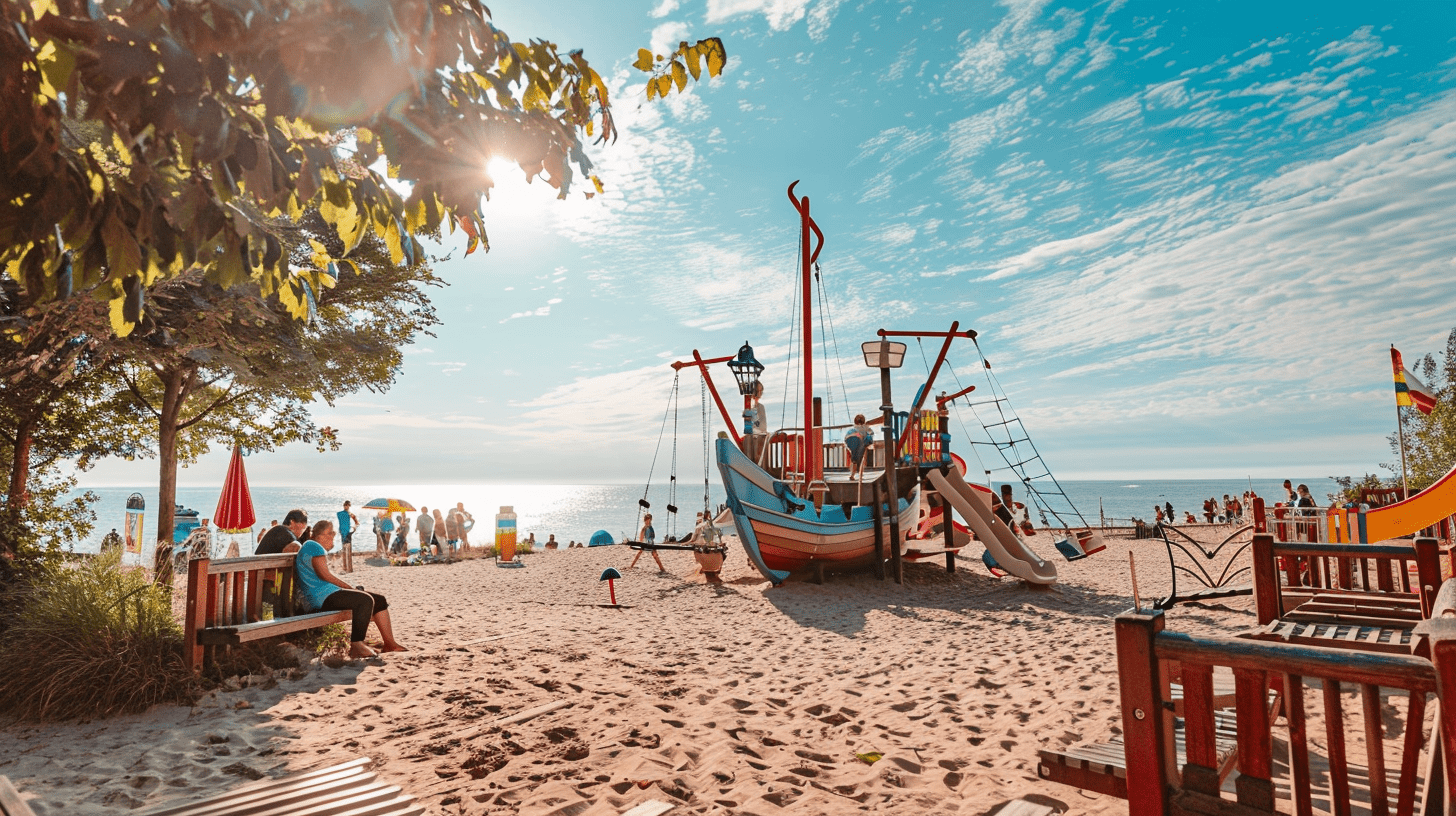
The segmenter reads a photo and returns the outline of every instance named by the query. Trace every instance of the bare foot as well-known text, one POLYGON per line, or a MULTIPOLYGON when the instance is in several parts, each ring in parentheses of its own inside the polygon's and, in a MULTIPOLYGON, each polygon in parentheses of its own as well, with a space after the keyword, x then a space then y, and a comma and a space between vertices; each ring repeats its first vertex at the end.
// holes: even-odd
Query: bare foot
POLYGON ((399 652, 408 651, 407 647, 405 647, 397 642, 387 643, 383 646, 382 651, 387 652, 399 652))
POLYGON ((379 653, 362 642, 352 643, 349 652, 350 658, 359 659, 364 658, 375 657, 379 653))

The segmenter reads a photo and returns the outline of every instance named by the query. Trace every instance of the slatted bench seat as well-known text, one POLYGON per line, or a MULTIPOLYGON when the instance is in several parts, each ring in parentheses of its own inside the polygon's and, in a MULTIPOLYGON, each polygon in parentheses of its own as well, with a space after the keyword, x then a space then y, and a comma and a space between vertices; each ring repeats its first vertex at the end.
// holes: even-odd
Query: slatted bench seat
MULTIPOLYGON (((1038 776, 1043 779, 1120 798, 1127 799, 1127 784, 1126 747, 1122 739, 1116 738, 1104 742, 1083 744, 1067 749, 1042 749, 1039 753, 1038 776)), ((1218 732, 1218 755, 1220 779, 1226 778, 1236 762, 1237 744, 1232 710, 1221 712, 1216 716, 1216 728, 1218 732)), ((1186 742, 1180 720, 1175 735, 1175 750, 1180 768, 1186 761, 1186 742)))
POLYGON ((1243 637, 1331 648, 1410 654, 1421 645, 1410 631, 1429 614, 1442 583, 1437 540, 1423 537, 1409 543, 1374 545, 1276 542, 1268 533, 1255 533, 1252 549, 1257 627, 1243 637), (1416 566, 1416 582, 1411 583, 1410 565, 1416 566))
POLYGON ((199 559, 189 561, 184 634, 184 651, 188 665, 196 671, 210 660, 217 649, 333 624, 351 622, 352 615, 348 610, 294 614, 294 554, 253 556, 219 560, 199 559), (272 618, 265 620, 264 597, 273 599, 272 618))

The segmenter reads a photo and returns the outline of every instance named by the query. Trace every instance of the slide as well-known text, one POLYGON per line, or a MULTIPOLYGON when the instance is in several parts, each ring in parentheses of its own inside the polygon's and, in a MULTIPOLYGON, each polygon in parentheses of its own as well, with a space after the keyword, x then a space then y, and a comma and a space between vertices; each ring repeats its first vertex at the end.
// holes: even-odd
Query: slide
POLYGON ((1456 513, 1456 469, 1453 469, 1435 483, 1403 501, 1363 513, 1363 524, 1359 513, 1349 513, 1349 519, 1352 523, 1347 529, 1357 532, 1360 543, 1372 543, 1414 534, 1456 513))
POLYGON ((986 547, 1000 568, 1029 583, 1048 585, 1057 582, 1057 573, 1054 565, 1039 558, 1025 546, 991 510, 989 501, 978 497, 954 469, 947 475, 938 470, 929 470, 927 474, 931 484, 952 507, 967 520, 972 530, 986 547))

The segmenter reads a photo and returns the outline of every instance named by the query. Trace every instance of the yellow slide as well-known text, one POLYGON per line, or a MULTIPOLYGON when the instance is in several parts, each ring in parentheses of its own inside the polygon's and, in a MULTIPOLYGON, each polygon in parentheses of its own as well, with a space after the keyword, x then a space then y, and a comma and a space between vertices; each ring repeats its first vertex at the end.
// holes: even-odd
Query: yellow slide
POLYGON ((976 495, 974 490, 965 483, 956 469, 950 467, 948 475, 938 470, 928 470, 930 483, 954 509, 965 518, 967 524, 989 551, 999 566, 1018 578, 1034 584, 1048 585, 1057 582, 1057 573, 1054 565, 1039 558, 1016 537, 1005 523, 994 515, 988 501, 976 495))
POLYGON ((1437 482, 1403 501, 1383 507, 1372 509, 1362 515, 1356 511, 1337 511, 1345 520, 1340 540, 1372 543, 1414 534, 1456 513, 1456 467, 1437 482))

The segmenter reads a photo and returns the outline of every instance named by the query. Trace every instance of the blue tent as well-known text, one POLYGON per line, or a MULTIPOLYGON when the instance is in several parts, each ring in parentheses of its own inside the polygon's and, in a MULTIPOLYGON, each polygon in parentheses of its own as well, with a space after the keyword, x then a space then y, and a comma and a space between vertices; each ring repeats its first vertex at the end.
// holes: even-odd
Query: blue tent
POLYGON ((606 530, 597 530, 591 537, 587 546, 593 547, 613 545, 615 543, 611 535, 606 530))

